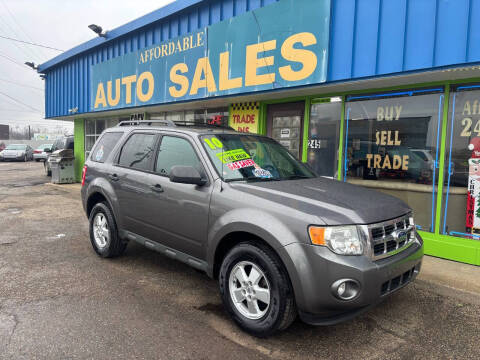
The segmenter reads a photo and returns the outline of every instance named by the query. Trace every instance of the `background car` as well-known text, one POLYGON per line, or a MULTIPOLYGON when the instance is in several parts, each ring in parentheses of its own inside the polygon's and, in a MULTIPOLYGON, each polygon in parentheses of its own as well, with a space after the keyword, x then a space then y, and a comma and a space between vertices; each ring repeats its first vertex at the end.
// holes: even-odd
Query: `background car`
POLYGON ((4 150, 6 146, 2 141, 0 144, 0 152, 4 150))
POLYGON ((5 161, 11 160, 22 161, 26 162, 27 161, 33 160, 33 149, 29 145, 23 144, 8 144, 4 150, 0 152, 0 160, 5 161))
POLYGON ((55 141, 52 147, 50 152, 47 152, 47 157, 44 162, 44 169, 47 176, 51 176, 51 170, 50 165, 48 161, 50 154, 56 151, 60 150, 69 149, 73 150, 74 148, 74 136, 72 135, 65 135, 55 141))
POLYGON ((33 157, 35 161, 44 161, 47 159, 48 155, 51 151, 53 144, 42 144, 34 150, 33 157))

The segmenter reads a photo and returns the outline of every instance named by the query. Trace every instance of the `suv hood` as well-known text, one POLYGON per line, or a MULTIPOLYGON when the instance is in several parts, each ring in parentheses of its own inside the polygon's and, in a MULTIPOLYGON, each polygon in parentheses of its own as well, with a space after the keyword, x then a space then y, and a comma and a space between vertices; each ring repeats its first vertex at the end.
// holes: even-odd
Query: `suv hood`
POLYGON ((326 225, 369 224, 383 221, 402 216, 412 210, 402 201, 397 198, 371 189, 334 180, 318 177, 319 178, 292 180, 256 182, 230 183, 232 188, 278 204, 290 207, 302 212, 320 217, 326 225))

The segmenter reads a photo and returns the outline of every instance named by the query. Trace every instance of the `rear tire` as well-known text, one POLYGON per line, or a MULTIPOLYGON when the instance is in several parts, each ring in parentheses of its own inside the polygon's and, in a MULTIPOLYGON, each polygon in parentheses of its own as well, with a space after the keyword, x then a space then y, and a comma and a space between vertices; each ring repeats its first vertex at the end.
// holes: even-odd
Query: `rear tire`
POLYGON ((117 257, 123 254, 127 246, 127 243, 121 239, 118 234, 118 229, 114 218, 113 213, 107 203, 101 202, 95 205, 92 210, 89 217, 89 226, 90 238, 93 248, 98 255, 105 258, 117 257))
POLYGON ((222 263, 219 276, 219 285, 223 303, 231 317, 243 330, 257 337, 267 337, 290 326, 297 316, 293 290, 286 270, 280 259, 270 248, 250 242, 245 242, 237 245, 227 254, 222 263), (246 285, 242 285, 237 274, 241 277, 247 275, 246 285), (261 277, 257 285, 251 280, 261 277), (268 292, 268 296, 264 295, 268 292))

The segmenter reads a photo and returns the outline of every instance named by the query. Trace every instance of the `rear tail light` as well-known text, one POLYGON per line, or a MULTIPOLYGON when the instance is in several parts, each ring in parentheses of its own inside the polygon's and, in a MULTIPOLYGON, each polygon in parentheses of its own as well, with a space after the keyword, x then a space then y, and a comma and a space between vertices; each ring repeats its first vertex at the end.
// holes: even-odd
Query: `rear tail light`
POLYGON ((87 171, 87 167, 86 164, 83 168, 82 173, 82 180, 81 185, 84 186, 85 182, 86 175, 87 171))
POLYGON ((37 154, 42 153, 42 151, 40 150, 34 150, 34 153, 37 154))

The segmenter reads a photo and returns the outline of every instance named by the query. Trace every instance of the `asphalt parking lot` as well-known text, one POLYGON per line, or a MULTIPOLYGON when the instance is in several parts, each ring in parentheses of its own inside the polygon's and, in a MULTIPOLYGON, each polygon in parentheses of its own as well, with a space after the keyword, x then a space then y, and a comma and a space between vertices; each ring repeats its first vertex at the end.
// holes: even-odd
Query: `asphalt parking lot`
POLYGON ((113 260, 105 260, 95 256, 88 239, 88 224, 82 209, 78 185, 52 185, 44 175, 41 163, 0 163, 0 359, 111 359, 115 358, 176 359, 321 359, 325 358, 396 359, 480 358, 480 293, 437 284, 422 277, 399 292, 376 308, 353 321, 330 327, 312 327, 297 320, 287 331, 268 339, 256 339, 241 332, 227 317, 221 305, 216 282, 187 266, 131 243, 124 256, 113 260))

